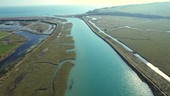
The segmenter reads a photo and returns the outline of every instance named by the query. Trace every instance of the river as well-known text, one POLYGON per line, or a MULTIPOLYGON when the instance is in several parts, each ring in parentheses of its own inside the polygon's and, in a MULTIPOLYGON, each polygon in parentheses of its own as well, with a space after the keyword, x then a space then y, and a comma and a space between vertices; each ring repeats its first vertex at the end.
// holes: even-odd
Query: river
POLYGON ((142 81, 141 80, 137 75, 121 58, 109 45, 91 31, 91 30, 82 20, 73 18, 69 18, 68 21, 73 23, 72 34, 71 34, 75 40, 75 46, 76 56, 75 65, 72 69, 69 76, 68 83, 68 87, 66 91, 65 96, 153 96, 152 92, 146 83, 142 81))

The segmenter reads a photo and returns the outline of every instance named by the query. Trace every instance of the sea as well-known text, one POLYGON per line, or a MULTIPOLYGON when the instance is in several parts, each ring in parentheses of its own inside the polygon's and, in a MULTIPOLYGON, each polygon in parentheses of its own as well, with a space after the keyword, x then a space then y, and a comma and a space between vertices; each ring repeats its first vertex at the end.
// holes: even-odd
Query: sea
POLYGON ((71 5, 67 6, 61 5, 52 5, 50 6, 28 6, 12 7, 0 7, 0 17, 20 17, 35 16, 47 16, 62 15, 76 14, 80 14, 90 11, 88 10, 93 10, 99 8, 101 8, 101 6, 75 6, 71 5))

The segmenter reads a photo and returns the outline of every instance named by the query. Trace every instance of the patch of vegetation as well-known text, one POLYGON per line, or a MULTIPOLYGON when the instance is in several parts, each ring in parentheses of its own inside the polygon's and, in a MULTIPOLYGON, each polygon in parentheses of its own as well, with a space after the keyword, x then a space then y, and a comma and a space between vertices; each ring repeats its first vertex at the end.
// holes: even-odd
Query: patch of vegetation
POLYGON ((110 30, 115 29, 126 26, 130 26, 142 23, 149 21, 149 19, 136 18, 130 17, 120 16, 122 17, 118 16, 110 16, 108 15, 104 16, 96 15, 98 16, 93 16, 85 17, 97 24, 97 26, 101 28, 102 30, 107 29, 107 31, 110 30), (96 20, 91 20, 94 18, 96 18, 96 20))
POLYGON ((0 37, 1 37, 8 34, 8 32, 2 31, 0 31, 0 37))
POLYGON ((43 33, 45 31, 49 28, 49 25, 45 23, 41 22, 37 22, 37 23, 32 24, 27 28, 30 28, 35 31, 39 33, 43 33))
POLYGON ((17 45, 13 44, 4 44, 0 43, 0 55, 1 55, 5 53, 11 49, 12 49, 17 45))
POLYGON ((150 29, 154 29, 155 30, 164 32, 165 31, 170 31, 170 26, 169 28, 170 24, 170 20, 168 19, 169 20, 165 19, 158 19, 156 20, 148 20, 148 22, 141 24, 132 26, 132 27, 139 28, 145 30, 150 29))

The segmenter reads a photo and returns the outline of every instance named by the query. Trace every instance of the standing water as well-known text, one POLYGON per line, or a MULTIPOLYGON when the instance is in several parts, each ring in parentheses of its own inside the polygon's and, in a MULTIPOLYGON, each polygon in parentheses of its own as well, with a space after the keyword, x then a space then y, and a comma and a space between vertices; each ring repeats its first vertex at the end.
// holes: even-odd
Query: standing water
POLYGON ((68 83, 68 87, 66 91, 65 96, 153 96, 152 91, 151 91, 146 83, 142 82, 135 72, 129 67, 113 49, 105 42, 100 38, 94 34, 86 24, 82 21, 78 19, 68 19, 69 21, 73 23, 72 35, 75 40, 76 52, 77 58, 76 56, 75 64, 70 73, 68 83))

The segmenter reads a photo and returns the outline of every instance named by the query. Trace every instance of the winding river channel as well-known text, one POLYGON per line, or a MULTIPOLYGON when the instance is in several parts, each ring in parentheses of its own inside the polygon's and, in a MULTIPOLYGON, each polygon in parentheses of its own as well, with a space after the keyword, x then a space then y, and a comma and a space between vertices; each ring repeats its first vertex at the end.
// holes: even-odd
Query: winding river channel
POLYGON ((8 57, 1 61, 0 62, 0 71, 4 69, 5 67, 10 65, 15 64, 15 62, 19 61, 23 57, 30 51, 31 51, 31 49, 41 42, 43 40, 47 38, 49 36, 47 35, 39 35, 24 31, 17 31, 19 32, 15 32, 15 33, 20 35, 28 39, 27 40, 27 41, 18 48, 8 57))
MULTIPOLYGON (((54 30, 56 26, 54 25, 48 24, 49 28, 45 31, 44 32, 43 34, 36 34, 32 33, 32 29, 31 31, 30 29, 31 32, 25 31, 15 31, 15 34, 21 35, 22 36, 28 39, 27 40, 26 42, 25 42, 20 46, 9 56, 1 61, 0 62, 0 72, 3 71, 5 70, 3 69, 8 69, 6 68, 14 64, 15 64, 19 61, 29 52, 42 41, 46 39, 54 30)), ((19 30, 19 29, 24 27, 25 26, 21 26, 20 27, 19 22, 11 22, 13 21, 7 23, 15 23, 11 25, 7 24, 0 24, 0 30, 10 31, 19 30)))
POLYGON ((75 47, 76 55, 75 65, 72 69, 70 73, 68 83, 68 87, 66 91, 65 96, 153 96, 152 92, 146 83, 142 81, 141 80, 137 75, 121 58, 109 45, 91 31, 91 30, 82 20, 73 18, 69 18, 68 20, 73 23, 72 34, 71 34, 75 40, 75 44, 76 48, 75 47))

